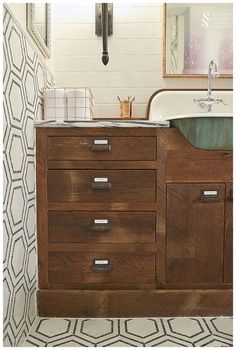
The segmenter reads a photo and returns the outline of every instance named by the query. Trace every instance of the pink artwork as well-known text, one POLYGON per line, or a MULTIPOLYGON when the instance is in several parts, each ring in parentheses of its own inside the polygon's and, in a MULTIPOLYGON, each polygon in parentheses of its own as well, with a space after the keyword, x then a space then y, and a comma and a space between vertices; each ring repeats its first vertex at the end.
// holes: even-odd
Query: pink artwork
POLYGON ((207 74, 209 62, 213 59, 217 62, 220 74, 233 74, 233 26, 232 19, 233 8, 231 3, 226 4, 220 3, 211 4, 198 3, 194 4, 167 4, 171 9, 166 11, 168 17, 178 19, 179 28, 170 28, 169 32, 173 34, 173 30, 175 35, 175 46, 172 44, 170 51, 170 55, 175 54, 176 69, 167 69, 167 73, 176 72, 184 74, 207 74), (183 55, 182 64, 180 64, 181 53, 177 46, 183 47, 183 55), (175 47, 175 53, 171 52, 173 47, 175 47))

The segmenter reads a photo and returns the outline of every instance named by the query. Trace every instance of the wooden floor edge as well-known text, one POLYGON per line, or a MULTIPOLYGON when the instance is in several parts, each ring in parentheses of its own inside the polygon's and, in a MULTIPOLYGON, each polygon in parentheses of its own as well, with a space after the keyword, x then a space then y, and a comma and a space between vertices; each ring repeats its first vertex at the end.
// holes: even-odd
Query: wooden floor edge
POLYGON ((94 318, 99 317, 180 317, 187 316, 191 317, 204 316, 232 316, 233 312, 233 294, 232 290, 140 290, 105 290, 101 291, 89 290, 44 290, 42 289, 37 291, 37 299, 38 315, 41 317, 90 317, 94 318))

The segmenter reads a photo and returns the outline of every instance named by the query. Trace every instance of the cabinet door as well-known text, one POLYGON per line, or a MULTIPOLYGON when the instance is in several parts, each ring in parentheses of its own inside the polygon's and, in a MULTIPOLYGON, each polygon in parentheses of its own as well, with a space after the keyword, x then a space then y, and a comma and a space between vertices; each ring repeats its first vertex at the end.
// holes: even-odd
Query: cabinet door
POLYGON ((223 252, 224 230, 224 208, 225 188, 225 184, 184 184, 176 183, 167 185, 167 232, 166 283, 171 284, 217 284, 222 282, 223 270, 223 252))
POLYGON ((232 283, 233 277, 233 188, 231 183, 227 183, 226 186, 226 195, 225 216, 225 234, 224 255, 224 282, 228 283, 232 283))

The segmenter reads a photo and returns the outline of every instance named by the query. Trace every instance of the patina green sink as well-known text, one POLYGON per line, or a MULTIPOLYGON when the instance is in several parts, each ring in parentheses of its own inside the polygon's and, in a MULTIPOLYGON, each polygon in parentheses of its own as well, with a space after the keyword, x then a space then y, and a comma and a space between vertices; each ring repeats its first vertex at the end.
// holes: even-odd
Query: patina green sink
POLYGON ((178 128, 184 137, 195 147, 199 149, 208 150, 219 150, 217 151, 232 150, 233 148, 233 118, 231 113, 225 113, 225 115, 214 115, 213 112, 211 116, 197 115, 185 115, 177 116, 169 118, 170 127, 174 127, 178 128))

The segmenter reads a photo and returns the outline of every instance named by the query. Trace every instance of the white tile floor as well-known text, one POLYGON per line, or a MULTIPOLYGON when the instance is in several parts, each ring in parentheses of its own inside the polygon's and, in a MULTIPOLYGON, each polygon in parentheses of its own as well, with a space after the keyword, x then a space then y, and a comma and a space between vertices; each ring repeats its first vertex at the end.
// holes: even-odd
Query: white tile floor
POLYGON ((169 347, 194 347, 198 346, 217 347, 228 347, 233 346, 233 338, 232 334, 233 328, 233 319, 229 317, 219 317, 197 318, 146 318, 124 319, 101 319, 49 318, 37 318, 24 345, 26 347, 57 347, 131 347, 169 347))

